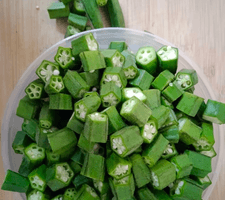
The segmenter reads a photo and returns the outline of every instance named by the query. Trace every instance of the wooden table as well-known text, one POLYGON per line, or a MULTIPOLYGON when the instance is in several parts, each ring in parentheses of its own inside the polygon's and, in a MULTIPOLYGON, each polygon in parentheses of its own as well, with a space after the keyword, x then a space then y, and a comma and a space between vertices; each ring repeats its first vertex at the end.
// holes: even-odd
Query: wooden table
MULTIPOLYGON (((190 58, 197 63, 207 77, 219 101, 225 102, 225 36, 225 16, 224 12, 225 8, 225 0, 219 0, 148 0, 120 0, 126 23, 126 27, 141 30, 146 30, 167 40, 172 43, 185 53, 190 58)), ((4 110, 9 97, 18 80, 32 61, 38 57, 43 52, 64 37, 65 31, 67 24, 66 20, 50 20, 46 8, 53 0, 0 0, 0 63, 2 63, 0 67, 1 71, 0 76, 0 93, 1 97, 0 102, 0 119, 2 119, 4 110)), ((220 177, 211 196, 210 200, 221 200, 225 199, 225 160, 223 160, 223 165, 221 170, 220 177)), ((0 199, 7 200, 13 200, 12 193, 0 191, 0 199)), ((0 184, 2 184, 4 178, 4 174, 2 160, 0 160, 0 184)), ((106 19, 106 25, 108 24, 106 19)))

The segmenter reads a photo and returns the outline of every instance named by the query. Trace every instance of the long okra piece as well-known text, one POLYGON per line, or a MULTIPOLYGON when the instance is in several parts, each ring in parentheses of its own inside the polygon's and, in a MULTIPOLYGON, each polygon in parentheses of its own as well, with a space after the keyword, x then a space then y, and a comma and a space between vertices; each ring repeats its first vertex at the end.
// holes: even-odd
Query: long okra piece
POLYGON ((45 103, 42 107, 39 115, 39 124, 41 128, 50 129, 52 127, 54 120, 54 116, 55 114, 54 110, 50 110, 49 107, 49 103, 45 103))

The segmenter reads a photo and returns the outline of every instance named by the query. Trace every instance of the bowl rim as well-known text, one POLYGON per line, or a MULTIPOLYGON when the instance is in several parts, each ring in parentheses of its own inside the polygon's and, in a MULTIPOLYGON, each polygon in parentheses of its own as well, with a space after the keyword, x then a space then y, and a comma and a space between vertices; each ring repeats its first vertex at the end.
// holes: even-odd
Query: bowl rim
MULTIPOLYGON (((12 98, 21 85, 27 74, 29 70, 35 66, 35 63, 47 53, 52 51, 55 47, 69 40, 78 38, 79 37, 88 33, 94 33, 99 31, 108 30, 116 30, 120 31, 121 30, 132 31, 132 32, 146 35, 150 35, 154 37, 156 41, 158 41, 164 44, 169 45, 175 47, 173 44, 158 36, 146 31, 136 30, 137 29, 123 28, 113 27, 109 27, 107 28, 95 29, 78 33, 77 34, 66 38, 58 42, 46 50, 37 57, 27 68, 18 81, 11 94, 5 107, 5 108, 2 120, 1 129, 1 148, 4 171, 6 172, 8 168, 9 165, 10 167, 9 157, 3 156, 4 149, 8 149, 9 147, 8 142, 3 143, 5 142, 2 141, 7 141, 7 134, 2 134, 5 132, 9 129, 9 124, 3 122, 9 121, 9 115, 7 115, 7 111, 10 106, 11 105, 13 100, 12 98)), ((198 65, 187 56, 186 56, 184 52, 179 49, 179 55, 180 55, 196 70, 197 74, 201 74, 201 76, 202 80, 209 92, 209 93, 213 100, 216 100, 216 97, 207 78, 198 65)), ((219 176, 222 164, 222 162, 218 162, 217 166, 216 167, 214 175, 211 181, 212 181, 212 185, 208 188, 207 193, 211 194, 212 190, 213 190, 216 183, 215 180, 218 180, 218 176, 219 176)), ((217 154, 218 160, 222 160, 224 158, 222 157, 223 149, 224 138, 223 134, 220 134, 220 139, 219 144, 220 146, 219 151, 217 154)), ((219 132, 222 133, 223 131, 223 126, 219 125, 218 128, 219 128, 219 132)))

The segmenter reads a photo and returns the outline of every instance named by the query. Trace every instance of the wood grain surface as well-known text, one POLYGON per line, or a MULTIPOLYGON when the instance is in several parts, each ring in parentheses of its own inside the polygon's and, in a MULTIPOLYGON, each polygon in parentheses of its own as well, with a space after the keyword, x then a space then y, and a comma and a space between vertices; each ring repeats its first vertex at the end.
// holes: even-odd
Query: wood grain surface
MULTIPOLYGON (((120 0, 126 23, 126 27, 141 30, 146 30, 167 40, 175 45, 181 50, 199 66, 207 77, 219 101, 225 102, 225 11, 225 0, 120 0)), ((43 52, 57 42, 64 38, 65 31, 67 24, 66 19, 50 20, 46 10, 47 6, 51 4, 52 0, 0 0, 0 86, 0 119, 2 120, 4 110, 9 97, 18 80, 32 61, 38 57, 43 52), (39 9, 35 8, 39 5, 39 9)), ((225 200, 225 161, 224 159, 219 179, 209 200, 225 200)), ((0 191, 0 200, 14 200, 12 193, 0 191)), ((3 164, 0 158, 0 186, 2 183, 5 175, 3 169, 3 164)), ((107 27, 109 24, 106 16, 105 23, 107 27)))

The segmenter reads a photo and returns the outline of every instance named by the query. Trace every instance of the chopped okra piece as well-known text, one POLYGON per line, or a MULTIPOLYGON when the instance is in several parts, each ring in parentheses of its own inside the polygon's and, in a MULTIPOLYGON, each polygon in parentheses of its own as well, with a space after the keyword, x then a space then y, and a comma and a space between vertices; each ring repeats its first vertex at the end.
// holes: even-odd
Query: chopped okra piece
POLYGON ((161 96, 161 105, 163 105, 172 109, 174 109, 174 107, 172 103, 167 100, 164 96, 161 96))
POLYGON ((79 55, 81 52, 88 51, 95 51, 99 49, 99 46, 92 33, 88 33, 88 34, 81 36, 80 37, 76 39, 71 42, 72 48, 72 54, 75 58, 76 60, 76 57, 79 57, 79 55))
POLYGON ((80 148, 76 148, 76 150, 74 154, 72 155, 71 160, 75 162, 76 163, 81 164, 79 165, 83 165, 84 161, 85 153, 82 152, 80 148))
POLYGON ((169 70, 165 70, 159 74, 152 83, 151 85, 152 87, 161 91, 163 91, 175 78, 174 74, 172 74, 169 70))
POLYGON ((162 95, 170 102, 173 102, 178 99, 178 98, 182 96, 183 92, 178 84, 177 86, 176 83, 177 82, 172 82, 162 91, 162 95))
POLYGON ((71 129, 73 131, 78 134, 81 134, 84 128, 84 123, 77 119, 75 112, 73 112, 73 113, 67 124, 67 128, 71 129))
POLYGON ((151 189, 152 192, 157 199, 158 200, 174 200, 163 190, 161 190, 151 189))
POLYGON ((163 152, 162 157, 163 159, 167 159, 177 155, 178 153, 174 144, 171 144, 169 143, 165 151, 163 152))
POLYGON ((178 85, 180 85, 183 90, 187 90, 189 89, 198 83, 198 77, 196 71, 192 69, 183 69, 181 70, 177 73, 176 78, 175 80, 178 85))
POLYGON ((113 82, 108 82, 104 84, 101 87, 100 91, 100 95, 102 102, 103 107, 106 107, 115 106, 120 103, 121 99, 121 88, 118 86, 113 82))
POLYGON ((133 97, 123 103, 120 113, 120 115, 130 122, 130 123, 138 125, 139 127, 143 127, 146 124, 152 113, 151 109, 145 104, 140 100, 137 97, 133 96, 133 97))
POLYGON ((95 189, 102 195, 110 192, 110 188, 108 180, 107 179, 105 180, 102 182, 103 181, 98 181, 94 180, 93 183, 95 189))
POLYGON ((41 109, 39 116, 39 124, 41 128, 50 129, 52 127, 54 120, 55 113, 54 110, 50 110, 49 107, 49 103, 44 103, 44 104, 41 109))
POLYGON ((151 180, 150 171, 146 164, 145 163, 141 155, 139 154, 134 154, 130 157, 131 163, 132 161, 132 169, 134 176, 137 187, 140 188, 148 184, 150 181, 151 180))
POLYGON ((32 119, 30 120, 24 119, 24 121, 22 125, 22 131, 26 132, 29 137, 34 141, 35 141, 35 140, 37 129, 39 129, 39 124, 37 120, 32 119))
POLYGON ((141 200, 158 200, 158 198, 156 198, 154 194, 146 187, 144 187, 140 189, 137 191, 138 198, 141 200))
POLYGON ((84 184, 79 190, 75 196, 73 200, 100 200, 100 199, 96 192, 93 188, 86 184, 84 184))
POLYGON ((93 86, 99 85, 100 81, 100 70, 94 70, 94 72, 84 72, 80 73, 80 76, 86 81, 88 85, 92 87, 93 86))
POLYGON ((74 152, 76 147, 75 146, 71 147, 68 146, 67 150, 66 148, 65 151, 59 154, 60 156, 60 162, 65 162, 69 161, 72 155, 73 155, 73 151, 74 152))
POLYGON ((58 195, 51 199, 52 200, 63 200, 63 195, 61 194, 59 195, 58 195))
POLYGON ((189 116, 194 117, 197 113, 201 105, 204 100, 204 99, 195 95, 190 93, 184 92, 184 93, 178 103, 176 107, 176 108, 189 116))
POLYGON ((106 65, 103 54, 99 51, 95 51, 91 50, 93 51, 85 51, 79 54, 83 67, 83 68, 85 72, 89 72, 91 73, 95 71, 93 70, 97 70, 101 69, 106 68, 106 65))
POLYGON ((70 25, 68 25, 67 28, 66 32, 65 37, 66 38, 81 32, 78 28, 76 28, 70 25))
POLYGON ((68 17, 70 13, 69 5, 67 3, 66 5, 62 2, 54 2, 47 8, 50 19, 55 19, 64 17, 68 17))
POLYGON ((154 48, 150 46, 145 46, 147 47, 141 47, 136 54, 136 59, 137 65, 141 68, 145 70, 149 73, 154 76, 156 74, 157 68, 157 59, 156 52, 154 48))
POLYGON ((157 107, 161 106, 161 97, 160 99, 161 94, 159 90, 157 89, 150 89, 148 90, 143 90, 143 94, 145 95, 147 99, 145 103, 150 109, 153 109, 157 107))
POLYGON ((6 173, 6 175, 3 183, 1 187, 1 190, 11 191, 15 192, 24 193, 28 192, 30 189, 30 184, 28 178, 25 177, 19 174, 8 169, 6 173))
POLYGON ((33 119, 36 115, 40 107, 40 104, 38 100, 31 100, 27 95, 25 96, 21 99, 20 100, 16 111, 16 115, 22 118, 26 119, 30 120, 28 119, 33 119))
POLYGON ((204 112, 202 118, 207 121, 218 124, 220 125, 225 123, 225 114, 224 116, 225 110, 225 104, 223 103, 212 100, 209 99, 207 102, 205 111, 204 112))
POLYGON ((73 200, 77 192, 75 188, 67 188, 64 193, 63 198, 63 200, 73 200))
POLYGON ((97 144, 93 142, 91 142, 88 140, 86 138, 83 134, 82 132, 78 141, 78 147, 82 149, 82 150, 86 152, 93 153, 96 148, 98 148, 98 144, 97 144))
POLYGON ((57 93, 59 94, 55 94, 49 95, 50 100, 49 101, 49 109, 56 110, 73 110, 72 100, 72 96, 67 94, 57 93))
POLYGON ((206 105, 204 101, 203 101, 196 115, 197 119, 200 121, 204 121, 202 118, 202 116, 206 108, 206 105))
POLYGON ((45 89, 46 93, 51 94, 55 94, 65 91, 65 88, 62 77, 57 75, 52 75, 48 81, 47 82, 44 89, 45 89))
POLYGON ((118 87, 122 88, 126 87, 127 83, 127 80, 122 68, 118 67, 107 67, 104 72, 101 80, 101 85, 105 84, 109 82, 114 82, 118 87))
POLYGON ((163 159, 159 161, 151 168, 151 182, 152 186, 156 189, 161 190, 168 186, 176 180, 176 171, 175 166, 168 161, 163 159))
POLYGON ((95 91, 90 91, 92 92, 86 92, 83 97, 94 96, 99 96, 99 93, 95 91))
POLYGON ((141 129, 141 135, 143 139, 143 142, 146 143, 151 143, 156 136, 158 132, 157 127, 157 125, 155 121, 153 120, 149 120, 141 129))
POLYGON ((27 196, 27 200, 34 200, 38 199, 39 200, 49 200, 49 195, 43 193, 43 192, 36 190, 32 190, 27 196))
POLYGON ((132 163, 129 161, 118 156, 117 154, 113 153, 106 159, 106 165, 108 174, 114 178, 118 180, 119 179, 123 178, 131 173, 132 163))
POLYGON ((142 150, 142 146, 139 147, 139 148, 134 151, 134 153, 141 153, 143 149, 142 150))
MULTIPOLYGON (((75 64, 74 60, 76 59, 72 56, 72 52, 71 48, 59 47, 58 48, 57 53, 54 58, 56 62, 60 65, 60 67, 64 69, 73 68, 75 64)), ((68 26, 69 31, 70 30, 74 30, 71 28, 73 28, 72 26, 68 26)))
POLYGON ((47 186, 46 179, 46 165, 42 164, 44 165, 42 165, 31 172, 28 176, 28 178, 30 182, 32 189, 35 189, 39 191, 44 192, 47 186))
POLYGON ((143 102, 144 102, 148 99, 147 98, 139 88, 131 87, 133 88, 123 88, 122 91, 122 100, 123 102, 127 100, 128 100, 134 96, 136 97, 143 102))
POLYGON ((93 182, 92 179, 89 178, 85 176, 78 174, 73 180, 72 182, 76 189, 79 189, 82 185, 87 184, 89 185, 93 182))
POLYGON ((169 127, 174 125, 178 125, 178 121, 175 113, 171 108, 169 114, 169 115, 167 119, 163 125, 162 125, 161 129, 169 127))
POLYGON ((47 167, 46 174, 46 178, 47 184, 50 188, 52 191, 56 191, 63 188, 68 187, 71 182, 74 176, 74 173, 68 164, 68 163, 64 162, 66 163, 62 163, 56 164, 48 168, 47 167))
POLYGON ((51 152, 53 151, 47 150, 46 153, 47 162, 47 166, 51 166, 52 165, 60 162, 60 155, 56 153, 51 152))
POLYGON ((203 122, 201 128, 202 126, 202 132, 200 136, 200 139, 195 143, 193 143, 193 147, 194 146, 196 151, 206 151, 210 150, 213 146, 215 142, 214 138, 213 129, 213 125, 210 123, 203 122))
POLYGON ((186 118, 182 118, 178 120, 179 124, 179 136, 181 141, 188 145, 192 144, 196 142, 200 139, 200 136, 202 132, 202 128, 193 123, 190 119, 186 118))
POLYGON ((211 158, 215 157, 217 154, 214 149, 213 147, 208 151, 201 151, 198 153, 202 153, 201 154, 211 158))
POLYGON ((44 90, 44 82, 42 80, 38 79, 33 81, 26 87, 25 91, 27 95, 30 99, 39 99, 45 97, 46 94, 44 90))
POLYGON ((169 141, 164 138, 160 133, 159 135, 152 143, 147 145, 142 153, 142 157, 143 157, 145 162, 150 168, 155 165, 160 158, 163 154, 166 149, 167 149, 169 142, 169 141))
POLYGON ((60 72, 59 65, 49 61, 45 60, 43 60, 41 64, 37 69, 36 72, 37 76, 41 79, 42 79, 46 84, 48 80, 49 80, 52 75, 60 75, 60 72))
POLYGON ((95 95, 97 96, 92 96, 86 97, 80 100, 75 103, 74 107, 76 118, 83 122, 85 122, 87 115, 97 111, 101 104, 101 100, 99 96, 95 95))
POLYGON ((88 115, 87 116, 86 121, 84 127, 84 136, 91 142, 106 143, 108 136, 108 119, 107 115, 96 112, 88 115))
POLYGON ((109 48, 110 49, 115 49, 119 51, 120 52, 124 52, 122 51, 127 50, 128 46, 127 46, 126 42, 120 41, 114 41, 110 43, 109 48))
POLYGON ((186 89, 186 92, 191 93, 193 94, 195 90, 195 87, 194 86, 190 87, 192 88, 186 89))
POLYGON ((108 50, 103 50, 102 53, 104 57, 107 67, 121 67, 119 68, 123 67, 124 61, 125 63, 125 58, 118 50, 114 49, 106 49, 108 50))
POLYGON ((139 73, 140 74, 133 79, 129 81, 129 83, 131 86, 140 88, 141 90, 145 90, 149 89, 152 82, 154 78, 154 77, 145 70, 141 69, 138 69, 139 73))
POLYGON ((79 15, 85 15, 86 14, 84 6, 82 2, 82 0, 73 0, 72 12, 79 15))
POLYGON ((67 150, 71 148, 76 146, 77 142, 77 139, 75 133, 71 130, 67 128, 63 128, 63 129, 56 131, 47 135, 49 143, 50 143, 51 148, 54 153, 58 153, 59 154, 63 153, 67 150))
POLYGON ((176 170, 176 175, 177 179, 184 178, 182 177, 188 176, 190 175, 193 168, 192 163, 189 158, 187 154, 179 154, 181 155, 174 156, 174 157, 170 159, 170 162, 175 166, 176 170))
POLYGON ((116 108, 115 106, 111 106, 102 111, 102 113, 107 115, 108 117, 108 134, 111 134, 121 129, 126 126, 126 125, 123 120, 116 108))
POLYGON ((199 153, 188 150, 185 151, 185 152, 188 156, 193 165, 193 170, 192 168, 191 175, 193 175, 198 176, 203 178, 211 172, 212 172, 211 163, 211 158, 208 157, 204 155, 200 154, 199 153))
POLYGON ((178 143, 179 141, 179 129, 177 125, 172 125, 172 126, 164 128, 158 131, 171 143, 178 143))
POLYGON ((139 71, 137 66, 136 63, 135 58, 134 60, 132 55, 127 55, 129 56, 125 57, 125 61, 123 66, 123 70, 125 75, 128 80, 129 80, 133 79, 139 75, 139 71))
POLYGON ((91 154, 87 153, 85 157, 84 163, 82 167, 81 172, 80 174, 84 176, 88 177, 92 179, 100 181, 104 181, 105 175, 105 158, 99 155, 91 154))
POLYGON ((16 134, 16 135, 12 144, 12 147, 15 153, 18 154, 22 154, 24 153, 24 149, 33 142, 31 138, 28 136, 26 132, 22 131, 18 131, 16 134))
POLYGON ((82 98, 84 94, 88 91, 89 91, 90 87, 84 79, 80 76, 78 72, 74 71, 68 70, 63 79, 65 86, 72 96, 73 98, 78 99, 82 98))
POLYGON ((196 181, 199 185, 201 185, 204 190, 209 186, 212 184, 212 183, 209 177, 207 176, 206 176, 203 178, 196 176, 192 176, 191 178, 196 181))
POLYGON ((143 140, 140 134, 140 131, 138 127, 136 126, 128 126, 116 132, 110 136, 110 141, 112 150, 116 153, 121 157, 125 157, 129 155, 139 148, 143 142, 143 140))
POLYGON ((70 13, 68 17, 68 23, 73 26, 79 29, 79 30, 84 31, 86 27, 88 19, 86 16, 83 16, 72 13, 70 13))
POLYGON ((71 168, 75 175, 79 174, 81 171, 81 165, 80 165, 77 163, 73 161, 71 161, 67 164, 69 164, 71 168))

